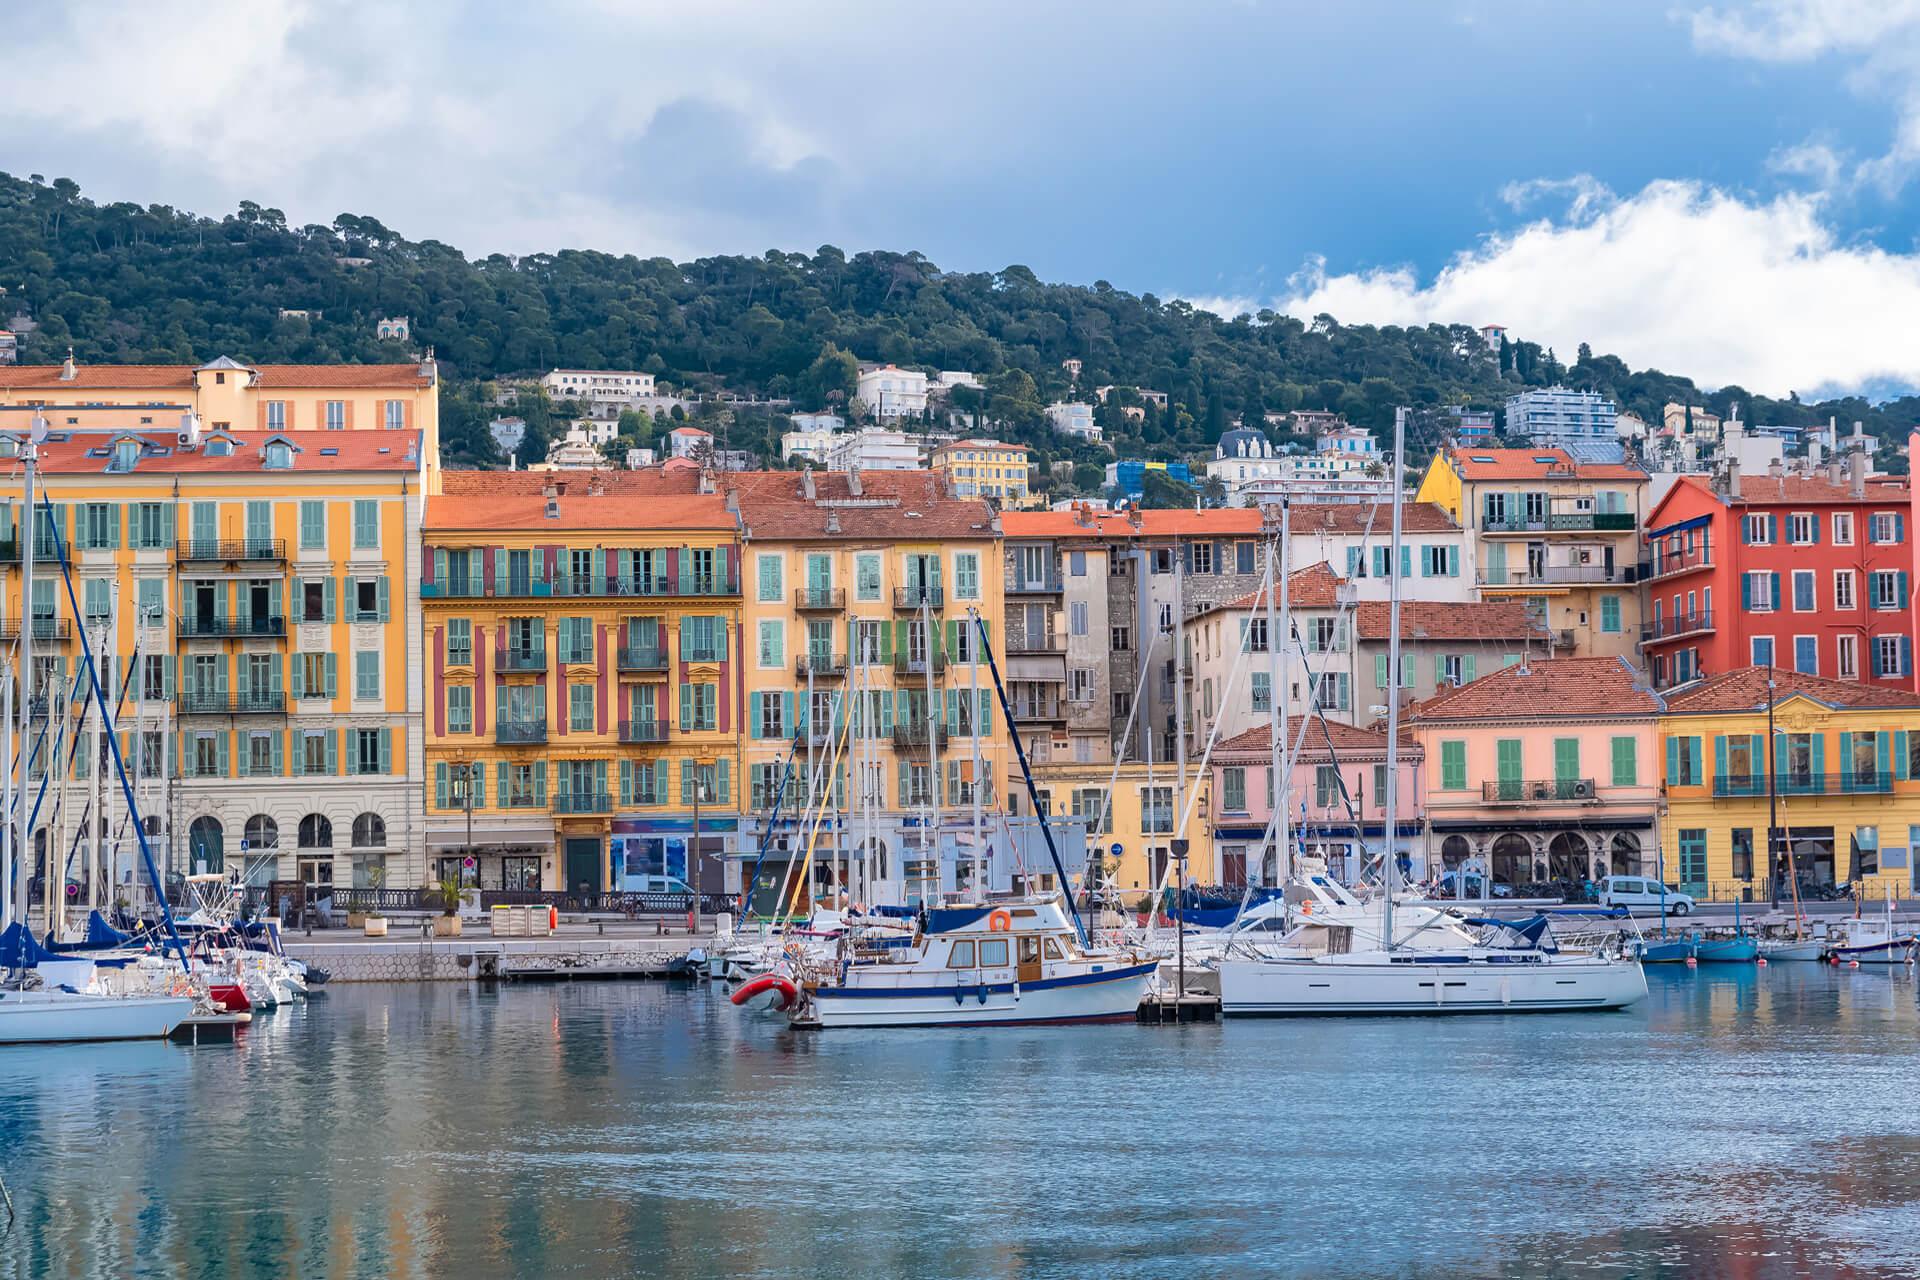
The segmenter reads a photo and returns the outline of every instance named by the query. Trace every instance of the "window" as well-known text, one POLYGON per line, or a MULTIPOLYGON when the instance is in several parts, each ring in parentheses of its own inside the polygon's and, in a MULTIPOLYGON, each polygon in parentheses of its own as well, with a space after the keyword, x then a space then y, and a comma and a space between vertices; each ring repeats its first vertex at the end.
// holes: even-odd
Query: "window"
POLYGON ((1466 757, 1466 744, 1464 740, 1449 740, 1441 742, 1441 789, 1446 790, 1465 790, 1467 786, 1466 757))
POLYGON ((1794 670, 1800 673, 1818 675, 1818 639, 1813 636, 1796 636, 1794 640, 1794 670))
POLYGON ((1074 577, 1085 577, 1087 572, 1087 560, 1085 551, 1073 551, 1068 554, 1069 574, 1074 577))
POLYGON ((758 736, 764 739, 779 740, 787 738, 787 728, 785 722, 785 708, 787 696, 779 692, 770 691, 755 695, 755 700, 758 704, 758 736))
POLYGON ((299 582, 299 598, 296 605, 298 620, 302 622, 322 622, 327 620, 327 605, 333 585, 332 578, 319 579, 304 579, 299 582))
POLYGON ((1622 630, 1621 609, 1621 598, 1616 595, 1603 595, 1600 599, 1600 623, 1601 631, 1607 633, 1618 633, 1622 630))
POLYGON ((331 822, 325 816, 317 813, 309 813, 300 820, 297 837, 298 847, 302 849, 323 849, 332 847, 331 822))
POLYGON ((1773 636, 1757 636, 1750 639, 1750 666, 1764 667, 1773 665, 1775 653, 1773 636))
POLYGON ((353 773, 364 775, 382 774, 387 771, 383 757, 384 731, 377 729, 359 729, 353 731, 354 750, 353 761, 353 773))
POLYGON ((1851 611, 1856 607, 1855 598, 1855 576, 1853 570, 1836 570, 1834 576, 1834 597, 1836 609, 1851 611))
POLYGON ((299 507, 299 545, 301 549, 323 549, 325 545, 325 502, 317 500, 302 500, 299 507))
POLYGON ((1743 541, 1750 545, 1763 545, 1771 542, 1770 531, 1771 517, 1764 515, 1747 515, 1742 518, 1743 541))
POLYGON ((1224 810, 1231 812, 1247 812, 1245 770, 1241 767, 1229 767, 1222 770, 1222 793, 1224 810))
POLYGON ((264 453, 263 466, 268 469, 290 469, 293 464, 292 449, 285 441, 270 441, 266 446, 264 453))
POLYGON ((363 578, 354 580, 355 592, 355 615, 354 622, 384 621, 382 602, 384 579, 363 578))
POLYGON ((406 406, 404 401, 394 400, 384 401, 385 429, 394 430, 404 429, 406 416, 405 412, 406 406))
POLYGON ((1797 612, 1810 612, 1816 608, 1815 595, 1815 573, 1811 570, 1794 570, 1792 576, 1793 600, 1793 609, 1797 612))
POLYGON ((1095 697, 1095 673, 1092 668, 1076 667, 1069 670, 1069 700, 1078 703, 1092 702, 1095 697))
POLYGON ((334 400, 325 402, 325 430, 341 430, 345 429, 346 406, 344 401, 334 400))
POLYGON ((1128 629, 1122 626, 1115 626, 1110 628, 1110 647, 1112 652, 1127 652, 1131 650, 1131 635, 1128 629))
POLYGON ((979 600, 979 558, 977 553, 956 553, 955 560, 955 594, 957 599, 966 600, 979 600))
POLYGON ((1875 675, 1883 677, 1906 674, 1903 654, 1906 644, 1906 636, 1881 636, 1874 638, 1875 662, 1875 675))
POLYGON ((1209 542, 1189 543, 1191 570, 1197 574, 1213 574, 1213 545, 1209 542))
POLYGON ((1813 513, 1792 513, 1789 518, 1790 536, 1791 542, 1797 545, 1811 544, 1817 541, 1818 519, 1813 513))
POLYGON ((266 429, 272 431, 282 431, 286 429, 287 422, 286 401, 266 401, 265 405, 266 419, 266 429))
POLYGON ((886 622, 862 620, 855 623, 856 661, 862 665, 878 665, 881 661, 883 628, 887 626, 886 622))
POLYGON ((1085 637, 1088 633, 1088 602, 1076 601, 1069 604, 1069 631, 1072 636, 1085 637))
POLYGON ((1614 736, 1611 740, 1612 784, 1616 786, 1637 786, 1637 740, 1630 736, 1614 736))
POLYGON ((355 679, 355 698, 360 699, 377 699, 380 695, 380 655, 378 651, 357 651, 354 655, 355 679))
POLYGON ((1731 831, 1731 871, 1734 878, 1749 881, 1753 876, 1753 832, 1751 828, 1738 828, 1731 831))
MULTIPOLYGON (((318 730, 306 730, 300 737, 296 772, 306 776, 318 776, 332 773, 332 734, 318 730)), ((324 844, 316 847, 327 847, 332 843, 328 826, 324 844)), ((306 844, 304 835, 305 825, 304 821, 302 844, 306 844)))
POLYGON ((141 444, 135 440, 119 440, 113 446, 113 458, 110 470, 117 472, 130 472, 136 467, 141 451, 141 444))
POLYGON ((353 509, 353 545, 355 549, 378 549, 380 545, 379 528, 379 505, 377 500, 354 500, 353 509))
POLYGON ((473 688, 468 685, 454 685, 448 687, 447 715, 448 733, 472 733, 473 701, 473 688))
POLYGON ((105 503, 88 503, 80 505, 78 512, 79 520, 78 541, 81 549, 109 549, 118 546, 117 519, 117 506, 105 503))
MULTIPOLYGON (((352 826, 351 844, 355 848, 384 848, 386 844, 386 830, 383 818, 378 813, 366 812, 356 816, 352 826)), ((480 800, 476 796, 476 804, 480 800)))
POLYGON ((1268 643, 1267 619, 1257 616, 1252 618, 1241 618, 1243 641, 1243 650, 1248 652, 1267 653, 1268 643))
POLYGON ((1894 610, 1902 607, 1900 586, 1904 573, 1888 571, 1875 571, 1869 575, 1871 608, 1878 610, 1894 610))
POLYGON ((1171 834, 1174 830, 1173 787, 1139 787, 1142 834, 1171 834))
POLYGON ((1271 681, 1270 672, 1250 672, 1250 689, 1251 695, 1250 710, 1255 713, 1270 713, 1272 708, 1271 693, 1271 681))
POLYGON ((1432 577, 1457 576, 1457 567, 1456 548, 1446 545, 1428 545, 1422 547, 1422 576, 1432 577))
POLYGON ((682 685, 683 697, 683 730, 712 731, 716 728, 717 700, 717 685, 712 683, 682 685))
POLYGON ((856 592, 858 600, 871 601, 880 599, 882 587, 881 578, 881 557, 876 554, 864 554, 856 557, 856 592))
POLYGON ((1879 874, 1878 826, 1861 826, 1854 829, 1852 839, 1851 858, 1856 861, 1862 876, 1870 876, 1879 874))
POLYGON ((568 682, 567 688, 569 716, 569 730, 575 732, 593 732, 595 728, 595 686, 589 682, 568 682))
POLYGON ((138 549, 161 549, 166 547, 170 541, 171 508, 159 503, 138 503, 131 506, 129 533, 134 547, 138 549))
POLYGON ((777 602, 783 598, 783 560, 781 556, 764 554, 757 557, 758 599, 763 602, 777 602))
POLYGON ((446 635, 446 662, 448 666, 471 666, 473 661, 471 619, 453 618, 448 621, 446 635))
POLYGON ((759 666, 764 669, 781 668, 784 664, 784 623, 779 620, 762 620, 759 624, 757 653, 759 666))
POLYGON ((1889 512, 1875 512, 1870 518, 1870 537, 1872 542, 1878 544, 1898 543, 1904 540, 1904 520, 1902 514, 1889 512))
POLYGON ((1691 828, 1678 831, 1679 867, 1680 881, 1684 884, 1704 884, 1707 878, 1706 863, 1706 829, 1691 828))
POLYGON ((1679 785, 1688 786, 1701 785, 1704 780, 1701 771, 1701 741, 1698 736, 1668 737, 1669 767, 1669 785, 1679 785))
POLYGON ((1832 540, 1835 545, 1852 545, 1854 538, 1854 518, 1851 512, 1835 512, 1832 518, 1832 540))
POLYGON ((1315 802, 1317 807, 1326 809, 1342 799, 1340 774, 1337 766, 1329 765, 1316 766, 1315 777, 1315 802))
MULTIPOLYGON (((1858 636, 1843 634, 1837 637, 1837 656, 1836 673, 1840 679, 1857 679, 1859 674, 1858 653, 1858 636)), ((1914 741, 1920 742, 1920 735, 1914 735, 1914 741)))

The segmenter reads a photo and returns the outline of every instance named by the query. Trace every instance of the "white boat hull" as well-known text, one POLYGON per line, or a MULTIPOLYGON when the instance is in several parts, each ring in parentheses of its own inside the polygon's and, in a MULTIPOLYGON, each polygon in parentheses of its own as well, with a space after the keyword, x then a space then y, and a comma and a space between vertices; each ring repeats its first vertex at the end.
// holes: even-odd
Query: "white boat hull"
POLYGON ((1637 961, 1593 959, 1551 963, 1425 962, 1224 961, 1220 966, 1222 1007, 1227 1016, 1275 1016, 1577 1011, 1622 1008, 1647 996, 1645 973, 1637 961))
POLYGON ((1024 986, 1012 981, 979 981, 971 975, 965 984, 902 986, 821 987, 811 990, 806 1019, 819 1027, 932 1027, 1018 1025, 1132 1020, 1157 964, 1149 962, 1060 979, 1047 979, 1024 986))
POLYGON ((1892 941, 1868 943, 1857 945, 1835 945, 1830 948, 1830 954, 1842 964, 1853 961, 1863 965, 1902 965, 1906 963, 1914 944, 1911 940, 1897 939, 1892 941))
POLYGON ((0 991, 0 1044, 102 1041, 163 1038, 195 1010, 194 999, 185 996, 113 997, 81 995, 47 991, 0 991))
POLYGON ((1773 944, 1761 943, 1759 953, 1761 958, 1770 962, 1792 961, 1819 962, 1824 958, 1829 944, 1823 941, 1804 941, 1773 944))

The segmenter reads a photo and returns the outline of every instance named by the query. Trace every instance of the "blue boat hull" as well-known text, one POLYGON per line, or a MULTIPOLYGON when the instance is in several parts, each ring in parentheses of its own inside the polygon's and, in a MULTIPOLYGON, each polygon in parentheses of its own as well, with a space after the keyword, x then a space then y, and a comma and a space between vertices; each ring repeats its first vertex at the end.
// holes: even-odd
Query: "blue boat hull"
POLYGON ((1715 940, 1704 940, 1697 944, 1694 957, 1700 962, 1752 962, 1758 959, 1759 950, 1755 939, 1742 937, 1733 939, 1715 940))
POLYGON ((1650 941, 1644 944, 1640 957, 1643 963, 1682 963, 1695 957, 1695 944, 1689 940, 1667 939, 1658 941, 1650 941))

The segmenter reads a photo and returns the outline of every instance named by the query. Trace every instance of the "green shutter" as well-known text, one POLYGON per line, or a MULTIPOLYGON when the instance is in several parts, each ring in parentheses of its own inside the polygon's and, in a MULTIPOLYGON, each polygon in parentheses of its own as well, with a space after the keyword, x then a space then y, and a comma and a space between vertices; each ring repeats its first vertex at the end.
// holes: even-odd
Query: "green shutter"
MULTIPOLYGON (((324 655, 324 696, 329 699, 337 698, 337 655, 331 651, 324 655)), ((224 671, 221 676, 224 680, 224 671)))
POLYGON ((380 775, 391 775, 391 728, 380 728, 378 732, 378 762, 380 775))
POLYGON ((533 767, 534 775, 534 803, 536 808, 545 808, 547 804, 547 762, 543 760, 536 760, 533 767))
POLYGON ((437 762, 435 768, 435 807, 441 809, 446 809, 449 805, 449 766, 444 762, 437 762))

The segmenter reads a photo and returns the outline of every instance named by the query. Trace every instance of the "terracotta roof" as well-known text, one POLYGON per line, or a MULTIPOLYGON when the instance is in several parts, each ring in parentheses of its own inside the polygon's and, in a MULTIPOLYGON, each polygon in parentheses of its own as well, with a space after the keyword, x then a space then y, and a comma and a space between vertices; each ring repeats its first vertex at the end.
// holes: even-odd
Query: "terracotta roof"
POLYGON ((1208 537, 1248 536, 1262 532, 1263 515, 1255 508, 1221 508, 1204 510, 1169 509, 1139 510, 1142 527, 1135 529, 1127 513, 1093 512, 1086 515, 1092 526, 1080 523, 1072 511, 1002 512, 1002 524, 1006 538, 1072 537, 1123 540, 1131 538, 1208 537))
MULTIPOLYGON (((1767 668, 1747 667, 1710 676, 1684 689, 1666 695, 1667 711, 1677 713, 1760 711, 1768 705, 1767 668)), ((1810 675, 1777 668, 1772 670, 1775 702, 1800 694, 1833 707, 1850 708, 1920 706, 1920 696, 1910 691, 1810 675)))
POLYGON ((1549 467, 1574 469, 1570 479, 1593 480, 1646 481, 1649 475, 1638 468, 1622 464, 1577 462, 1562 448, 1508 449, 1457 448, 1448 451, 1448 458, 1454 470, 1466 480, 1479 481, 1561 479, 1547 476, 1549 467))
POLYGON ((694 494, 699 474, 650 468, 638 471, 613 469, 553 471, 441 471, 441 496, 450 498, 494 495, 540 496, 549 481, 568 492, 583 492, 595 478, 609 495, 694 494))
MULTIPOLYGON (((1544 639, 1547 633, 1529 615, 1524 604, 1513 602, 1434 602, 1402 600, 1400 624, 1402 640, 1470 641, 1475 640, 1520 640, 1532 634, 1544 639)), ((1356 633, 1363 640, 1385 640, 1390 634, 1390 603, 1364 600, 1354 607, 1356 633)))
POLYGON ((800 471, 725 472, 720 478, 721 487, 736 494, 748 537, 757 540, 887 539, 913 541, 996 538, 993 512, 985 502, 949 496, 944 475, 921 471, 862 471, 860 496, 852 495, 850 473, 812 471, 815 499, 806 499, 800 471), (839 529, 828 532, 830 515, 839 529))
POLYGON ((1408 714, 1414 722, 1570 717, 1654 716, 1662 708, 1659 699, 1638 683, 1634 671, 1622 658, 1586 658, 1542 659, 1507 667, 1417 704, 1408 714))
POLYGON ((1902 477, 1869 477, 1866 482, 1864 499, 1853 499, 1847 480, 1835 485, 1825 476, 1773 476, 1762 474, 1757 476, 1745 475, 1741 477, 1741 495, 1737 498, 1720 495, 1729 506, 1749 506, 1872 503, 1897 503, 1905 507, 1909 500, 1909 485, 1902 477))
MULTIPOLYGON (((263 448, 268 439, 285 439, 296 448, 291 474, 318 471, 419 471, 420 431, 225 431, 216 434, 234 440, 234 452, 226 455, 207 454, 205 447, 181 450, 175 431, 140 431, 91 431, 64 441, 51 440, 38 448, 38 468, 45 474, 106 474, 109 458, 89 455, 90 450, 110 450, 113 442, 129 435, 166 452, 158 456, 142 456, 128 474, 135 476, 180 473, 263 472, 263 448)), ((21 463, 16 459, 0 459, 0 465, 16 473, 21 463)))
MULTIPOLYGON (((1328 740, 1334 752, 1377 753, 1384 755, 1388 743, 1385 729, 1358 728, 1338 721, 1327 721, 1315 715, 1309 720, 1298 759, 1310 761, 1329 759, 1328 740)), ((1271 759, 1273 745, 1271 725, 1262 725, 1215 744, 1213 760, 1271 759)), ((1411 737, 1407 726, 1404 722, 1401 726, 1401 746, 1403 753, 1411 749, 1411 758, 1418 758, 1418 748, 1411 737)), ((1300 732, 1303 717, 1293 716, 1288 719, 1285 733, 1289 745, 1300 732)))
POLYGON ((583 492, 558 498, 559 516, 549 519, 544 496, 429 497, 421 526, 424 531, 475 531, 545 529, 557 531, 582 530, 714 530, 732 534, 737 526, 718 495, 648 495, 645 501, 636 501, 632 495, 588 495, 583 492))
MULTIPOLYGON (((19 365, 0 368, 0 389, 79 389, 96 390, 122 388, 146 390, 169 388, 192 391, 196 365, 77 364, 73 379, 63 379, 64 365, 19 365)), ((422 387, 432 385, 433 377, 421 374, 419 364, 389 364, 261 365, 243 366, 258 375, 257 386, 264 388, 373 388, 397 386, 422 387)))
MULTIPOLYGON (((1289 574, 1287 595, 1289 608, 1320 609, 1336 607, 1336 588, 1344 582, 1325 562, 1289 574)), ((1200 617, 1217 611, 1242 612, 1265 605, 1268 592, 1260 588, 1227 603, 1202 610, 1191 616, 1200 617)))
MULTIPOLYGON (((1372 536, 1384 543, 1391 537, 1392 518, 1390 501, 1377 505, 1370 503, 1296 503, 1292 505, 1289 520, 1290 533, 1297 534, 1323 532, 1360 534, 1368 532, 1370 519, 1372 536)), ((1444 508, 1434 503, 1409 503, 1402 507, 1403 533, 1421 534, 1457 531, 1461 528, 1444 508)))

